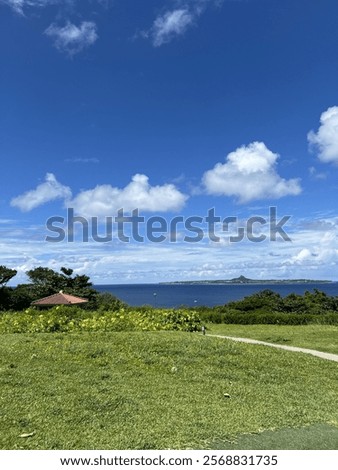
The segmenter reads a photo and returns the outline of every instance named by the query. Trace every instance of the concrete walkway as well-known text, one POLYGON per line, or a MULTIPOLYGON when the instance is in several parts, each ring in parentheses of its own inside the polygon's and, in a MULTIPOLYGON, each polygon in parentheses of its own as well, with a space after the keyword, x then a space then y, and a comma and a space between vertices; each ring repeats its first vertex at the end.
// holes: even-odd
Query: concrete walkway
POLYGON ((317 357, 328 360, 338 362, 338 354, 333 354, 319 351, 315 350, 302 348, 298 347, 283 345, 272 343, 252 339, 228 336, 207 334, 206 336, 227 339, 235 341, 253 344, 263 345, 285 350, 289 351, 305 353, 306 354, 310 354, 317 357))

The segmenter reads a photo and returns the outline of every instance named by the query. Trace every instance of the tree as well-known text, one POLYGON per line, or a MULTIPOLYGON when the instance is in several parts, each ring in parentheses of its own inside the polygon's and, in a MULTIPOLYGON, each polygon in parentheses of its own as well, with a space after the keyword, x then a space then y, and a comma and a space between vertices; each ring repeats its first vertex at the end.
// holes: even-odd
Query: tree
POLYGON ((101 292, 96 296, 95 303, 95 308, 105 311, 114 311, 118 310, 122 308, 126 308, 127 304, 122 301, 112 294, 108 292, 101 292))
POLYGON ((68 268, 62 267, 59 273, 49 268, 43 267, 38 267, 26 273, 32 284, 33 292, 36 298, 45 297, 62 291, 65 293, 87 298, 89 300, 94 299, 97 293, 95 289, 92 288, 92 284, 89 277, 85 275, 76 275, 72 277, 73 273, 73 270, 68 268))
POLYGON ((93 288, 89 277, 86 275, 73 274, 73 270, 62 266, 59 273, 52 269, 45 267, 38 267, 26 272, 30 282, 26 284, 20 284, 14 288, 6 287, 5 283, 9 281, 17 272, 0 265, 0 309, 22 310, 30 306, 32 301, 55 294, 61 291, 65 293, 81 297, 88 299, 88 303, 84 304, 83 308, 90 309, 95 309, 97 308, 115 310, 125 305, 124 303, 111 294, 100 294, 93 288))
POLYGON ((17 273, 17 270, 8 268, 5 266, 1 265, 0 268, 0 309, 8 309, 10 305, 10 298, 12 289, 5 286, 17 273))
POLYGON ((271 311, 278 310, 280 304, 282 300, 281 296, 277 293, 269 289, 265 289, 249 296, 244 297, 244 299, 237 301, 229 302, 227 307, 233 308, 237 310, 244 311, 249 311, 262 310, 271 311))
POLYGON ((7 283, 11 279, 17 274, 17 270, 8 268, 5 266, 1 265, 0 268, 0 287, 4 287, 7 283))
POLYGON ((33 290, 31 285, 27 284, 21 284, 14 288, 9 291, 9 296, 7 305, 7 309, 19 311, 28 308, 33 300, 36 300, 33 290))
POLYGON ((34 294, 39 297, 43 297, 54 294, 63 288, 60 282, 60 275, 49 268, 43 267, 39 267, 25 272, 31 282, 34 294))

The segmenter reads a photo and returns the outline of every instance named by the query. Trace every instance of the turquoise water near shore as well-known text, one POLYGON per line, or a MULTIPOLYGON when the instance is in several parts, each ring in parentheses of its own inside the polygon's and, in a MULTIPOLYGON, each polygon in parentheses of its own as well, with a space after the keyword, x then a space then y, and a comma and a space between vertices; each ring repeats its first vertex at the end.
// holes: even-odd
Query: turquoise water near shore
POLYGON ((132 306, 150 305, 157 307, 170 308, 182 306, 210 306, 221 305, 231 301, 239 300, 247 296, 251 295, 264 289, 269 289, 285 296, 291 293, 303 294, 307 291, 320 290, 331 296, 338 296, 338 282, 332 283, 277 284, 249 284, 218 285, 202 284, 198 285, 180 284, 164 285, 166 284, 135 284, 113 285, 95 285, 94 288, 101 292, 109 292, 132 306))

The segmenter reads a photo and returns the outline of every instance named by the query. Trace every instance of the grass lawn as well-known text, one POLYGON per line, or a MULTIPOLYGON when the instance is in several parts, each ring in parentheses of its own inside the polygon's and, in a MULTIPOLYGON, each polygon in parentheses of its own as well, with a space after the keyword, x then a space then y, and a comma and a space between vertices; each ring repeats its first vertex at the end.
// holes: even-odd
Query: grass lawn
POLYGON ((324 325, 304 325, 300 326, 278 325, 259 325, 211 324, 207 326, 209 334, 217 334, 230 336, 250 338, 268 342, 319 350, 321 351, 338 354, 338 326, 324 325))
POLYGON ((286 437, 293 431, 292 448, 324 448, 338 449, 338 369, 336 363, 300 354, 233 342, 190 333, 168 332, 143 332, 125 333, 100 332, 96 333, 40 334, 1 334, 0 356, 0 449, 122 449, 213 448, 220 442, 222 448, 252 448, 244 438, 251 432, 256 440, 258 433, 269 430, 267 442, 271 442, 271 431, 282 433, 275 448, 288 448, 286 437), (303 439, 308 430, 312 440, 303 439))

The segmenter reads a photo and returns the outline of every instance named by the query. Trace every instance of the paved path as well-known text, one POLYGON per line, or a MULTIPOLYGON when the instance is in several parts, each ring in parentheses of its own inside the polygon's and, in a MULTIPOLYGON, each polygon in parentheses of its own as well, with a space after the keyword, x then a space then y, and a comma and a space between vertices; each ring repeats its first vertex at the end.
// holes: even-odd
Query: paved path
POLYGON ((315 350, 302 348, 298 347, 283 345, 272 343, 257 340, 253 339, 244 338, 219 335, 213 335, 209 334, 206 336, 212 337, 216 337, 241 342, 252 344, 256 344, 268 346, 295 352, 299 352, 309 354, 324 359, 333 361, 338 362, 338 354, 327 353, 315 350))

